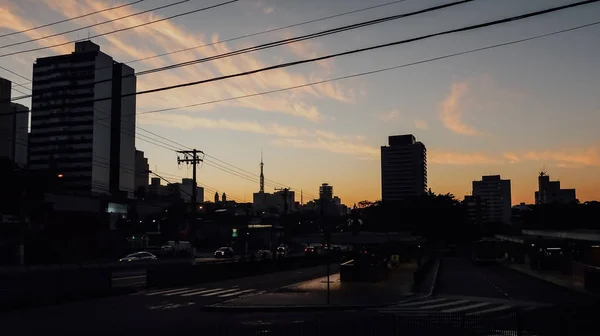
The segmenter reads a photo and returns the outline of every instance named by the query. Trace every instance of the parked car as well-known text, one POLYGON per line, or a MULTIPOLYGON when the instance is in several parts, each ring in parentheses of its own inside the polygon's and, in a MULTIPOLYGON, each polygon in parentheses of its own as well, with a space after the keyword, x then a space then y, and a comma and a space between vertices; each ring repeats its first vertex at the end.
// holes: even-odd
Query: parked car
POLYGON ((315 256, 320 255, 324 253, 323 248, 322 246, 310 246, 306 248, 305 249, 305 256, 309 257, 310 256, 315 256))
POLYGON ((216 258, 229 258, 233 257, 234 252, 232 248, 230 247, 221 247, 215 251, 214 256, 216 258))
POLYGON ((142 261, 153 260, 157 260, 157 257, 151 253, 147 252, 137 252, 127 255, 126 257, 119 259, 119 262, 127 262, 142 261))
POLYGON ((270 259, 272 258, 272 254, 270 250, 264 249, 260 249, 262 250, 257 251, 256 255, 257 259, 270 259))

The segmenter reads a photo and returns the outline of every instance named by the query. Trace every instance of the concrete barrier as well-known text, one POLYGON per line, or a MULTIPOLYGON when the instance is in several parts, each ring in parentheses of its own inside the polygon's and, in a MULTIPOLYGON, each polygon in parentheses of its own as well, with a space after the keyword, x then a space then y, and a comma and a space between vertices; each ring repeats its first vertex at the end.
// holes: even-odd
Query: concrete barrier
POLYGON ((421 265, 413 274, 413 279, 414 285, 413 287, 415 292, 419 291, 421 285, 427 276, 427 275, 431 268, 434 262, 435 258, 429 257, 426 258, 426 259, 421 265))
POLYGON ((53 270, 33 271, 10 274, 0 274, 0 308, 4 310, 57 302, 101 295, 108 295, 111 291, 111 284, 112 272, 108 269, 96 269, 81 268, 77 269, 69 269, 53 270))
POLYGON ((381 281, 387 278, 389 274, 389 270, 387 266, 387 259, 374 264, 367 264, 361 265, 355 264, 355 260, 351 260, 340 265, 340 282, 376 282, 381 281))
POLYGON ((157 288, 196 284, 255 275, 288 270, 296 268, 313 266, 325 264, 327 261, 327 257, 311 258, 307 258, 298 256, 279 259, 273 259, 246 261, 241 261, 229 263, 222 263, 189 265, 167 265, 148 268, 146 275, 146 286, 152 288, 157 288))

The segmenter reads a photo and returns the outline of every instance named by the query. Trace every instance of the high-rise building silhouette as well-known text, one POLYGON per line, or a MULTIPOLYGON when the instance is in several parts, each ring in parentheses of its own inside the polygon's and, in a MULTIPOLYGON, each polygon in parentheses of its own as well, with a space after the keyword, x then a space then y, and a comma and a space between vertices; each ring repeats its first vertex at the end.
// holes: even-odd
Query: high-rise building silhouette
POLYGON ((64 189, 70 192, 109 194, 116 196, 132 198, 134 194, 135 178, 135 121, 136 95, 122 96, 136 92, 136 78, 131 67, 114 61, 112 57, 100 51, 100 47, 90 41, 75 42, 75 50, 71 54, 39 58, 34 62, 33 71, 30 146, 29 151, 29 169, 46 171, 62 176, 62 184, 64 189))
POLYGON ((11 94, 12 82, 0 77, 0 157, 6 157, 20 166, 25 166, 27 162, 28 139, 29 109, 25 106, 15 103, 11 103, 11 94))
POLYGON ((540 171, 538 178, 538 191, 535 192, 535 204, 560 203, 572 203, 576 201, 576 189, 561 189, 560 181, 550 181, 550 176, 544 171, 540 171))
POLYGON ((322 201, 323 200, 329 201, 333 199, 333 186, 332 186, 327 183, 323 183, 319 188, 319 197, 322 201))
POLYGON ((501 179, 500 175, 493 175, 489 176, 482 176, 482 181, 472 181, 472 196, 479 198, 485 205, 485 218, 487 222, 503 223, 510 224, 511 214, 511 184, 510 180, 501 179))
POLYGON ((382 197, 382 201, 396 201, 417 196, 423 194, 427 188, 427 171, 426 148, 422 142, 417 141, 413 134, 397 135, 388 137, 388 146, 381 146, 381 175, 382 197))

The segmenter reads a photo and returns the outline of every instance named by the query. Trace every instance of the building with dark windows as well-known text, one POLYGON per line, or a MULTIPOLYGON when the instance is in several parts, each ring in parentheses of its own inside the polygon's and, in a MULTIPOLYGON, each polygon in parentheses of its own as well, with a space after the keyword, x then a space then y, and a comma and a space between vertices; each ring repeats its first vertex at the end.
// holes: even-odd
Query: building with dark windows
POLYGON ((0 157, 4 157, 9 159, 22 167, 27 164, 28 136, 29 116, 29 110, 26 106, 16 103, 10 102, 11 98, 11 94, 12 82, 0 77, 0 157))
POLYGON ((149 167, 148 158, 146 158, 143 151, 137 150, 135 152, 135 180, 134 187, 135 193, 137 198, 143 198, 147 195, 148 191, 149 183, 149 167))
POLYGON ((40 58, 34 63, 32 89, 31 128, 29 147, 29 166, 31 170, 47 172, 61 177, 61 188, 71 193, 92 194, 107 194, 121 198, 133 198, 135 186, 135 119, 136 95, 121 97, 136 92, 136 79, 133 69, 126 65, 114 61, 112 57, 100 51, 100 47, 89 40, 75 43, 75 50, 71 54, 40 58))
POLYGON ((323 183, 319 188, 319 197, 322 201, 323 200, 329 201, 333 199, 333 186, 332 186, 327 183, 323 183))
POLYGON ((487 222, 511 224, 511 184, 510 180, 501 179, 500 175, 492 175, 490 176, 482 176, 482 181, 472 181, 472 195, 485 204, 485 218, 487 222))
POLYGON ((421 195, 427 190, 427 170, 426 147, 422 142, 416 141, 415 135, 410 134, 406 135, 402 135, 388 136, 389 145, 381 147, 381 167, 382 201, 397 201, 421 195))
POLYGON ((561 189, 560 181, 550 181, 550 176, 543 171, 538 175, 538 191, 535 192, 535 204, 561 203, 566 204, 576 202, 576 189, 561 189))

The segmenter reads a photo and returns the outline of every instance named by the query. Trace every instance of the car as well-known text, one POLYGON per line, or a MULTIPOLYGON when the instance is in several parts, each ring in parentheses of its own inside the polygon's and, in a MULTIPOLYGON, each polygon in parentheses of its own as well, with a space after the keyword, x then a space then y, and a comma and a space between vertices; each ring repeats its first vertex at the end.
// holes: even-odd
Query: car
POLYGON ((286 257, 289 251, 289 249, 288 247, 284 245, 281 245, 277 247, 276 252, 276 256, 279 257, 286 257))
POLYGON ((119 259, 119 262, 129 262, 140 261, 157 260, 157 257, 151 253, 147 252, 136 252, 126 256, 123 258, 119 259))
POLYGON ((221 247, 214 252, 214 257, 217 258, 229 258, 233 257, 234 252, 232 248, 230 247, 221 247))
POLYGON ((256 255, 257 259, 270 259, 272 258, 272 254, 270 250, 264 249, 262 249, 258 251, 257 250, 256 255))
POLYGON ((305 249, 305 256, 315 256, 323 254, 323 248, 320 246, 310 246, 306 248, 305 249))

